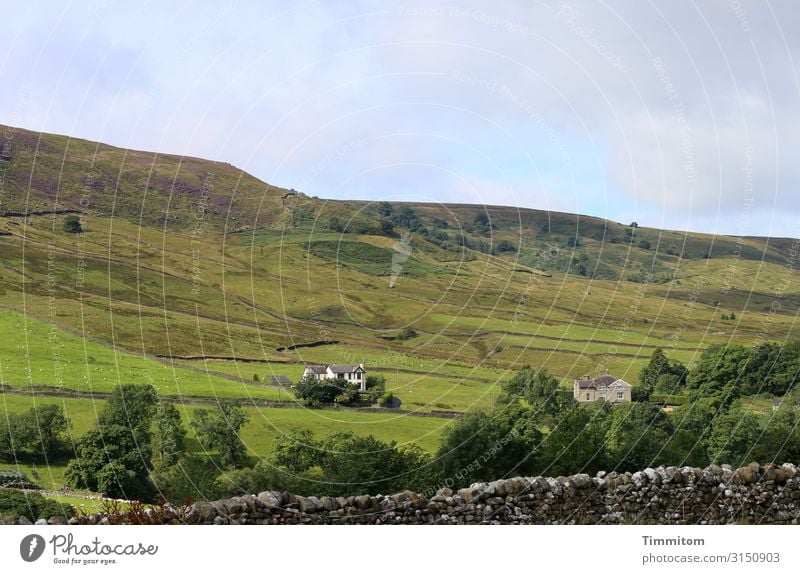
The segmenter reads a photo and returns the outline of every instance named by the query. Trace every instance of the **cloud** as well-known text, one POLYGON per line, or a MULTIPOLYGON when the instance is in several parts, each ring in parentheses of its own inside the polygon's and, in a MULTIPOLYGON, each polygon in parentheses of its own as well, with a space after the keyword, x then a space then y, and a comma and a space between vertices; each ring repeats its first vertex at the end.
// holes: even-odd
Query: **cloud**
POLYGON ((101 3, 93 11, 62 8, 59 3, 7 7, 0 28, 0 78, 5 86, 26 87, 22 97, 13 89, 0 92, 0 121, 103 140, 119 145, 196 155, 232 162, 268 181, 327 197, 395 198, 505 202, 529 207, 588 210, 589 214, 624 220, 637 217, 644 224, 697 225, 704 230, 754 234, 793 229, 800 212, 800 166, 793 156, 800 120, 800 83, 797 72, 800 15, 789 0, 756 5, 750 3, 527 1, 488 4, 477 1, 435 4, 413 0, 394 5, 369 1, 341 4, 313 2, 220 5, 209 1, 181 7, 152 3, 143 8, 101 3), (741 213, 751 214, 743 231, 741 213))

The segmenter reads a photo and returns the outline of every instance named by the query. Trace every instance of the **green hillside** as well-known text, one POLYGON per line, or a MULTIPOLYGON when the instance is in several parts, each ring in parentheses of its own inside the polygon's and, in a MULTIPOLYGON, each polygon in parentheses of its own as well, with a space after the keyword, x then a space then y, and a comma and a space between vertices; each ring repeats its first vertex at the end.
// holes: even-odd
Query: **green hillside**
MULTIPOLYGON (((18 412, 37 397, 54 391, 107 392, 120 383, 150 382, 175 401, 189 396, 289 401, 288 391, 253 382, 281 373, 297 381, 305 363, 364 363, 370 373, 386 376, 388 389, 403 401, 398 416, 342 411, 333 419, 305 409, 252 409, 256 413, 282 421, 273 432, 246 430, 257 444, 252 453, 269 452, 271 440, 289 425, 324 432, 352 427, 433 450, 447 420, 410 416, 410 411, 466 411, 491 407, 500 383, 525 364, 547 367, 567 388, 574 377, 608 371, 635 384, 648 356, 658 347, 690 366, 711 343, 780 341, 799 336, 795 318, 800 308, 800 281, 790 264, 797 245, 790 239, 738 238, 659 230, 576 215, 507 207, 325 201, 266 184, 230 165, 198 159, 125 150, 102 144, 16 129, 8 153, 0 159, 0 324, 6 336, 0 346, 0 366, 7 410, 18 412), (69 233, 64 224, 68 215, 79 215, 82 233, 69 233)), ((76 416, 84 420, 93 410, 77 401, 76 416)))

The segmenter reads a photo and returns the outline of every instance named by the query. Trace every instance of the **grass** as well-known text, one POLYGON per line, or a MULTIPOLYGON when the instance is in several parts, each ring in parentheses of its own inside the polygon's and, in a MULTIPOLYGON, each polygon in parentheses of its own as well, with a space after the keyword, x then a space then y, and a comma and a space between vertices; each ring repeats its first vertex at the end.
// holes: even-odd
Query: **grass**
POLYGON ((3 311, 0 315, 0 331, 7 333, 16 333, 15 337, 0 337, 0 380, 14 389, 24 390, 34 387, 50 387, 56 390, 72 390, 86 393, 109 392, 122 383, 146 383, 154 385, 163 396, 202 396, 232 398, 251 398, 278 399, 277 391, 209 375, 183 368, 176 368, 149 358, 110 348, 84 339, 53 326, 12 311, 3 311))

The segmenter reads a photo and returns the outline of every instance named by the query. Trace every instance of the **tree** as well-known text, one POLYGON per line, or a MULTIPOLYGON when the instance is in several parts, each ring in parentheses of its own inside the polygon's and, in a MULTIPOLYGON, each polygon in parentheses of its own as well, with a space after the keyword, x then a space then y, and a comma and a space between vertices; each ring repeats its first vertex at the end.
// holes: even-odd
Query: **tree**
POLYGON ((712 422, 717 413, 712 399, 702 399, 689 403, 674 410, 669 416, 673 426, 673 433, 666 447, 668 464, 681 466, 686 465, 703 468, 709 464, 708 451, 708 443, 712 428, 712 422))
POLYGON ((620 471, 634 471, 659 464, 665 457, 664 447, 668 442, 673 430, 667 415, 657 406, 649 403, 630 403, 617 405, 611 411, 610 422, 606 436, 607 451, 611 464, 620 471))
POLYGON ((323 454, 323 447, 320 441, 316 440, 309 429, 296 429, 288 432, 277 439, 272 458, 275 465, 283 467, 294 473, 302 473, 319 464, 323 454))
POLYGON ((651 250, 651 245, 650 241, 643 239, 639 242, 640 249, 641 248, 647 250, 651 250))
POLYGON ((508 475, 522 475, 533 472, 535 465, 534 453, 542 437, 529 410, 518 404, 508 404, 497 408, 491 413, 480 411, 469 412, 449 426, 443 435, 434 463, 437 479, 449 479, 458 487, 480 480, 493 480, 508 475))
POLYGON ((133 431, 141 432, 149 438, 150 434, 150 429, 155 413, 156 406, 159 402, 157 390, 150 384, 124 384, 116 387, 108 399, 100 418, 100 424, 114 424, 128 427, 133 431))
POLYGON ((371 494, 400 491, 407 488, 416 489, 424 488, 424 484, 414 478, 419 468, 427 463, 427 456, 417 449, 408 450, 399 448, 394 441, 386 443, 371 436, 363 437, 357 436, 351 432, 341 432, 331 435, 324 443, 320 464, 326 480, 340 492, 364 492, 371 494))
POLYGON ((153 489, 148 477, 150 466, 151 453, 149 449, 149 441, 144 440, 142 433, 120 425, 104 424, 89 430, 76 444, 77 458, 69 462, 64 476, 71 487, 88 489, 111 497, 142 500, 148 501, 152 499, 153 489))
POLYGON ((66 434, 72 425, 59 405, 40 405, 32 408, 27 412, 16 415, 7 415, 0 425, 0 457, 14 460, 24 455, 43 456, 47 458, 59 455, 66 449, 66 434))
POLYGON ((784 404, 771 414, 761 417, 760 424, 761 433, 757 442, 753 447, 752 458, 762 463, 773 462, 780 464, 800 460, 800 421, 796 411, 791 405, 784 404))
POLYGON ((220 402, 216 410, 197 409, 191 424, 203 448, 218 451, 221 465, 225 467, 237 465, 245 461, 246 453, 246 448, 240 437, 240 431, 246 422, 248 417, 238 404, 226 401, 220 402))
POLYGON ((754 460, 752 449, 759 439, 761 431, 757 415, 744 409, 737 402, 729 411, 714 418, 712 430, 708 443, 708 455, 710 460, 717 464, 727 463, 737 467, 742 466, 754 460))
POLYGON ((488 216, 485 212, 480 212, 475 216, 474 221, 475 224, 481 226, 490 226, 490 220, 488 216))
POLYGON ((160 403, 157 408, 155 417, 156 437, 156 448, 161 464, 167 466, 175 464, 185 451, 185 440, 186 432, 181 420, 180 414, 174 405, 166 403, 160 403))
POLYGON ((512 243, 507 240, 501 240, 497 245, 495 249, 496 254, 510 253, 514 253, 518 250, 512 243))
POLYGON ((558 379, 550 375, 546 368, 534 369, 529 366, 524 366, 508 381, 503 384, 502 392, 498 400, 506 404, 524 399, 536 414, 555 415, 563 405, 560 393, 560 385, 558 379))
POLYGON ((80 218, 76 215, 67 215, 64 220, 63 225, 63 230, 68 233, 81 233, 84 231, 81 224, 80 218))
POLYGON ((306 376, 296 385, 294 391, 296 396, 309 406, 318 406, 322 404, 332 404, 350 383, 341 378, 319 380, 312 376, 306 376))
POLYGON ((46 457, 57 455, 64 451, 66 447, 66 433, 71 429, 71 422, 66 416, 62 408, 57 404, 37 406, 29 410, 23 417, 23 425, 31 429, 25 432, 29 437, 28 448, 35 453, 41 453, 46 457))
POLYGON ((128 385, 117 386, 107 401, 96 426, 84 435, 76 445, 78 458, 70 462, 65 473, 66 480, 73 486, 101 492, 109 496, 150 501, 154 492, 148 475, 152 466, 151 427, 158 398, 156 389, 150 385, 128 385))
POLYGON ((158 490, 160 499, 177 504, 189 504, 197 500, 217 500, 223 496, 218 479, 222 471, 208 458, 195 455, 183 455, 175 465, 163 467, 153 473, 152 479, 158 490))
POLYGON ((695 399, 703 397, 715 397, 722 410, 727 410, 734 400, 743 395, 743 370, 749 354, 747 349, 738 345, 712 344, 702 354, 699 361, 687 376, 687 388, 690 392, 690 398, 695 399))
POLYGON ((634 389, 633 396, 634 400, 639 401, 647 401, 655 389, 661 377, 667 375, 674 378, 665 379, 661 382, 676 382, 677 386, 685 382, 687 370, 682 364, 676 361, 669 360, 664 352, 661 348, 657 348, 652 352, 650 360, 646 366, 642 368, 639 379, 641 383, 634 389))
POLYGON ((576 474, 580 472, 593 473, 607 468, 607 457, 605 449, 605 439, 611 407, 605 400, 586 404, 575 404, 561 413, 557 421, 552 424, 550 431, 543 440, 540 461, 541 472, 551 476, 576 474))

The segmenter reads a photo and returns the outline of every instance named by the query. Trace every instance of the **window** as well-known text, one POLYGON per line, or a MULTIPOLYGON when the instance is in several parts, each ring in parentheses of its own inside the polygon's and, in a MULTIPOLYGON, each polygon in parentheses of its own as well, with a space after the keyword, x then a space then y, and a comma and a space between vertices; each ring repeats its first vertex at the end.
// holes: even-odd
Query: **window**
POLYGON ((586 400, 590 400, 590 395, 588 392, 586 395, 586 400))
POLYGON ((624 392, 622 391, 618 391, 617 394, 617 399, 620 400, 624 400, 624 392))

